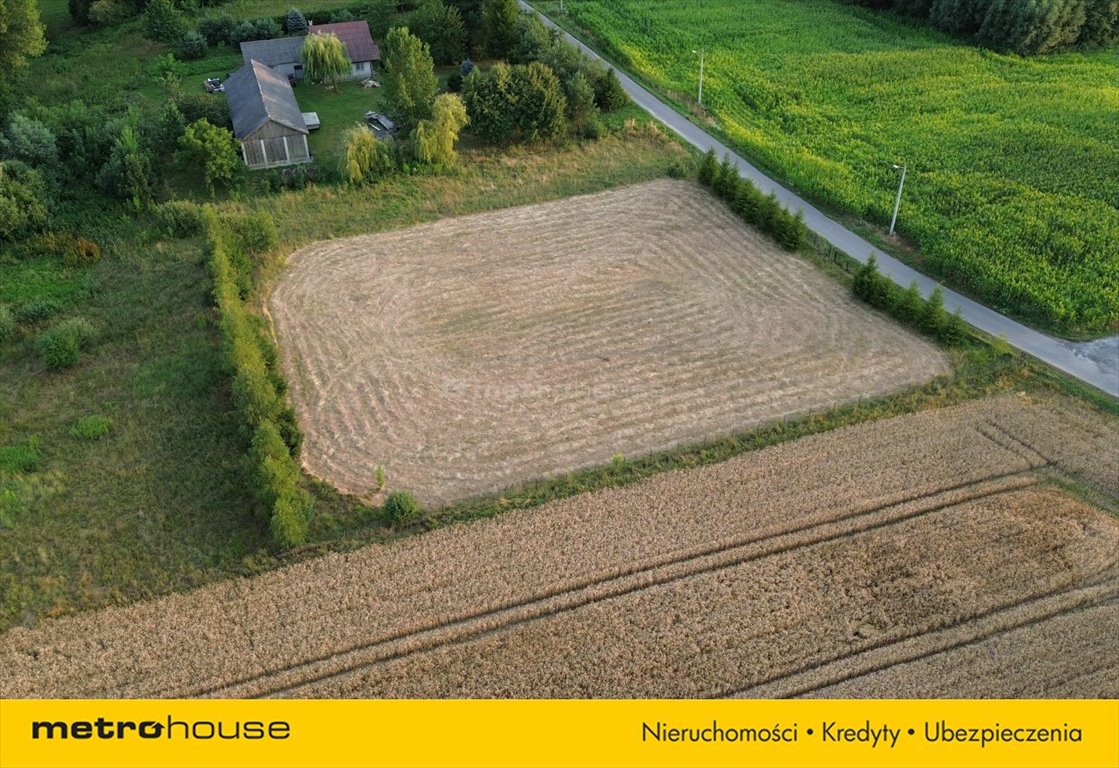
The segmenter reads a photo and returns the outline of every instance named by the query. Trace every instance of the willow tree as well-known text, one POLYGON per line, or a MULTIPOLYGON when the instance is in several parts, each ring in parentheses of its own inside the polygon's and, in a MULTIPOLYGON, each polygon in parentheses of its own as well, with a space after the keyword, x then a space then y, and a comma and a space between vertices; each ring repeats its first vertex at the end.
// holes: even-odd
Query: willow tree
POLYGON ((342 174, 350 184, 355 185, 370 183, 393 173, 396 169, 396 163, 392 150, 386 142, 380 141, 364 126, 358 124, 348 130, 345 136, 345 149, 340 168, 342 174))
POLYGON ((330 82, 332 88, 337 92, 337 79, 351 71, 351 64, 344 46, 337 36, 331 33, 313 33, 305 38, 300 50, 300 56, 307 77, 316 82, 330 82))
POLYGON ((422 162, 436 167, 445 168, 451 167, 458 161, 454 146, 460 132, 469 122, 466 109, 461 99, 456 94, 446 93, 438 96, 434 102, 432 120, 420 120, 415 131, 414 140, 417 158, 422 162))

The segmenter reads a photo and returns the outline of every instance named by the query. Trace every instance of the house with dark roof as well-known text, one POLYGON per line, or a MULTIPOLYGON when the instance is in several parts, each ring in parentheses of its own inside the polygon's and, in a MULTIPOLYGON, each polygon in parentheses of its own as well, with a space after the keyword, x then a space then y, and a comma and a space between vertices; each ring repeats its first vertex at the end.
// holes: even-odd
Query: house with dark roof
POLYGON ((310 162, 311 158, 307 142, 308 130, 290 84, 286 76, 258 61, 252 60, 231 75, 224 83, 235 136, 241 142, 243 158, 250 170, 310 162))
MULTIPOLYGON (((352 21, 332 24, 310 25, 308 34, 335 34, 345 47, 351 64, 350 79, 364 79, 372 76, 374 63, 380 61, 379 47, 373 42, 367 21, 352 21)), ((304 35, 271 40, 249 41, 240 43, 243 59, 247 65, 252 60, 259 61, 284 75, 298 80, 303 78, 303 67, 300 56, 304 35)))
POLYGON ((255 60, 269 67, 287 77, 298 79, 303 78, 303 67, 300 56, 300 49, 304 40, 303 36, 278 38, 271 40, 247 41, 240 44, 243 59, 246 65, 255 60))

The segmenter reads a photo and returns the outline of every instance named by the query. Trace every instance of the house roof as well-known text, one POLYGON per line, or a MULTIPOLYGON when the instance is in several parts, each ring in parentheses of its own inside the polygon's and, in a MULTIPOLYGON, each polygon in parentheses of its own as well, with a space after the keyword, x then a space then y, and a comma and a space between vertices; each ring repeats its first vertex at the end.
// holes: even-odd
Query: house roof
POLYGON ((337 36, 347 49, 351 62, 380 61, 379 47, 373 42, 367 21, 362 20, 327 24, 317 24, 309 26, 309 34, 320 34, 331 33, 337 36))
POLYGON ((283 64, 300 62, 300 51, 303 41, 303 36, 287 37, 270 40, 248 41, 240 43, 243 60, 247 64, 254 60, 271 67, 283 64))
POLYGON ((229 104, 234 133, 237 138, 242 138, 252 133, 268 122, 272 121, 306 135, 308 131, 292 89, 286 77, 276 72, 259 61, 254 60, 235 71, 225 82, 225 91, 229 104))

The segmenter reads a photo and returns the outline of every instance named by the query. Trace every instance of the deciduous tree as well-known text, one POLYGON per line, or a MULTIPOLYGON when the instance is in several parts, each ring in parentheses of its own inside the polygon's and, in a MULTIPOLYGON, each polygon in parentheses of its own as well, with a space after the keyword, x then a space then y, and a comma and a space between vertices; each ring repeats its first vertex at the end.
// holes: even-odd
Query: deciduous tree
POLYGON ((236 173, 241 167, 241 160, 236 139, 230 131, 213 125, 205 120, 198 120, 188 126, 179 140, 179 161, 191 167, 202 167, 208 189, 213 196, 217 183, 228 187, 233 183, 236 173))
POLYGON ((432 119, 420 121, 416 129, 414 137, 417 159, 433 167, 446 168, 453 166, 457 160, 455 149, 455 143, 461 130, 469 123, 469 117, 462 101, 456 94, 446 93, 439 96, 435 99, 432 119))
POLYGON ((397 169, 392 150, 387 143, 379 140, 365 127, 359 124, 347 131, 345 138, 345 150, 340 169, 342 174, 349 183, 355 185, 367 184, 392 174, 397 169))
POLYGON ((392 104, 404 130, 411 131, 420 121, 431 117, 438 82, 434 72, 434 65, 428 45, 411 33, 407 27, 398 27, 390 30, 385 39, 384 68, 383 84, 388 100, 392 104))
POLYGON ((329 82, 333 90, 337 91, 337 80, 351 71, 351 64, 345 47, 336 35, 329 33, 315 33, 307 36, 300 49, 300 55, 305 71, 306 76, 314 82, 329 82))

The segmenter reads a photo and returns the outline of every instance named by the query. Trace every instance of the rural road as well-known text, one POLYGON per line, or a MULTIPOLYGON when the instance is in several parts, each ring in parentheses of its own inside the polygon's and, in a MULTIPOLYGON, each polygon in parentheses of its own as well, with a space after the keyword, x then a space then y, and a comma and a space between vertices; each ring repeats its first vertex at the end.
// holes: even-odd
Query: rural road
MULTIPOLYGON (((730 155, 744 178, 748 178, 765 193, 775 192, 781 203, 791 210, 801 209, 808 228, 835 247, 862 263, 872 254, 876 256, 881 272, 903 287, 916 280, 924 296, 928 296, 938 284, 935 280, 913 270, 832 219, 804 200, 764 174, 725 145, 691 122, 620 70, 616 70, 619 81, 635 103, 702 152, 714 148, 719 157, 730 155)), ((964 319, 973 326, 994 336, 1004 338, 1010 345, 1119 399, 1119 335, 1093 341, 1077 343, 1051 337, 1032 329, 953 291, 945 289, 945 307, 951 312, 959 308, 964 319)), ((518 0, 525 11, 538 13, 546 25, 560 31, 566 40, 594 59, 603 59, 595 51, 563 30, 524 0, 518 0)))

